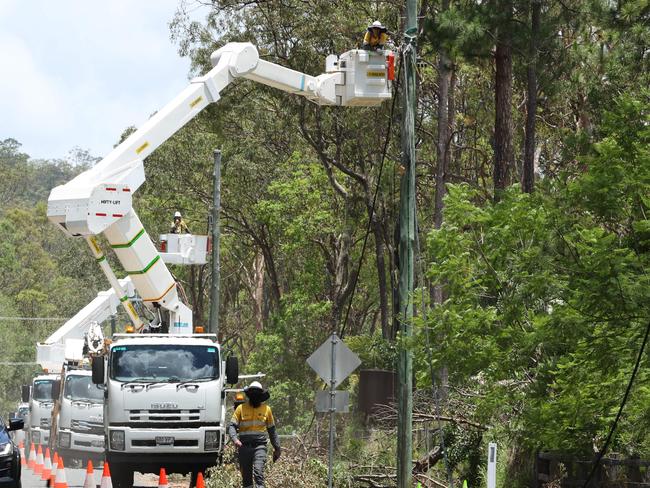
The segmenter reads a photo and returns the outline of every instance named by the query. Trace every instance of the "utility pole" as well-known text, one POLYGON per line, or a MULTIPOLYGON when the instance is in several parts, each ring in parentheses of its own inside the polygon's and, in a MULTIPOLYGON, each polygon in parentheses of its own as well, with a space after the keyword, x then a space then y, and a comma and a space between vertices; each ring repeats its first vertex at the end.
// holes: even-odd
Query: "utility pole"
POLYGON ((403 173, 400 186, 399 239, 399 282, 398 289, 399 299, 400 345, 398 363, 399 395, 398 404, 397 482, 397 488, 412 488, 412 410, 413 406, 412 361, 411 345, 413 312, 412 298, 414 286, 414 249, 416 228, 415 223, 415 166, 416 162, 415 139, 415 119, 417 102, 416 89, 417 27, 417 0, 406 0, 406 19, 403 46, 402 70, 404 74, 402 93, 402 128, 401 132, 403 173))
POLYGON ((210 295, 210 306, 209 325, 208 332, 214 334, 219 334, 220 275, 220 195, 221 173, 221 150, 214 150, 214 173, 213 204, 211 214, 212 227, 211 231, 212 239, 212 275, 210 295))

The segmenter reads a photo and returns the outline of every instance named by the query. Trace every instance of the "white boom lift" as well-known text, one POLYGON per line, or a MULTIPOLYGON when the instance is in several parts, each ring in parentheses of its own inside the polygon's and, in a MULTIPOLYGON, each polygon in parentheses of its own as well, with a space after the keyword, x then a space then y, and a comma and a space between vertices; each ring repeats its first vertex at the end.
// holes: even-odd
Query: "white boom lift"
POLYGON ((261 59, 255 46, 250 43, 229 43, 211 54, 212 69, 205 75, 194 79, 189 86, 100 162, 69 182, 53 189, 48 200, 48 217, 68 235, 86 238, 94 254, 137 329, 141 330, 143 325, 109 266, 94 236, 103 232, 146 306, 155 312, 158 318, 149 325, 155 329, 183 334, 191 333, 192 314, 190 310, 178 297, 176 284, 132 206, 132 196, 145 180, 143 160, 207 106, 219 100, 221 91, 237 78, 248 79, 301 96, 321 105, 356 106, 377 106, 390 97, 394 57, 391 51, 351 50, 340 56, 330 55, 326 61, 326 73, 314 77, 261 59))
MULTIPOLYGON (((66 359, 81 360, 85 336, 93 323, 101 323, 115 315, 121 299, 116 294, 113 288, 100 292, 96 297, 52 334, 42 343, 37 343, 36 350, 36 361, 46 371, 58 373, 66 359)), ((118 281, 128 297, 133 297, 136 293, 129 277, 118 281)))
MULTIPOLYGON (((87 337, 100 347, 92 352, 92 381, 104 390, 104 422, 106 459, 114 469, 113 481, 115 488, 131 488, 135 471, 157 473, 161 466, 171 472, 196 474, 215 464, 222 455, 226 439, 226 384, 235 385, 240 379, 236 357, 225 358, 215 335, 193 334, 191 310, 180 300, 176 284, 165 263, 192 264, 205 259, 202 244, 192 237, 164 235, 165 247, 162 254, 158 252, 132 206, 132 196, 145 180, 143 160, 208 105, 219 100, 221 91, 237 78, 244 78, 302 96, 320 105, 357 106, 376 106, 391 97, 391 83, 394 72, 394 57, 391 51, 351 50, 340 56, 330 55, 326 61, 326 73, 314 77, 260 59, 257 49, 251 43, 230 43, 211 54, 213 68, 204 76, 194 79, 187 88, 95 166, 50 193, 47 216, 68 235, 85 238, 113 289, 113 297, 123 305, 137 331, 145 334, 114 335, 111 344, 103 341, 100 327, 90 327, 87 337), (129 281, 119 281, 110 267, 96 237, 103 233, 129 276, 129 281), (130 301, 131 286, 138 292, 149 318, 144 324, 130 301)), ((60 332, 71 336, 82 329, 78 321, 74 329, 60 332)), ((43 363, 54 348, 42 346, 43 363)))

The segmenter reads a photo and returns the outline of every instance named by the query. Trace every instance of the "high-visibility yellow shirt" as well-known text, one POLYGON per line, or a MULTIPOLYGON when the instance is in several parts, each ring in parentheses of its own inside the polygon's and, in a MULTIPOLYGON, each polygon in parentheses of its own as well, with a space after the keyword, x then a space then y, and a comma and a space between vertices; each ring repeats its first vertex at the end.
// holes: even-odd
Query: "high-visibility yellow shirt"
POLYGON ((232 416, 231 423, 237 426, 238 433, 240 437, 244 437, 248 435, 254 435, 265 434, 268 429, 275 426, 275 422, 271 408, 267 404, 262 404, 258 407, 254 407, 248 402, 237 407, 232 416))
POLYGON ((372 31, 368 30, 365 34, 363 42, 364 42, 364 45, 368 45, 374 47, 378 45, 383 46, 388 42, 388 33, 379 31, 379 35, 375 36, 372 31))

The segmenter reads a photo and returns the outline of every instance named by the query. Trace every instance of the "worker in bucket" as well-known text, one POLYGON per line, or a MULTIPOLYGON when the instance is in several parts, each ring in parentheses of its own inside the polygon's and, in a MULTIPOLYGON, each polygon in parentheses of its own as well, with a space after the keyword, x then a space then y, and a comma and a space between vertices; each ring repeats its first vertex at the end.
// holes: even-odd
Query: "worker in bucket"
POLYGON ((174 234, 191 233, 188 227, 184 221, 180 212, 176 210, 174 217, 173 222, 171 226, 170 233, 174 234))
POLYGON ((375 21, 370 25, 369 25, 365 34, 363 42, 363 49, 368 50, 384 49, 384 47, 387 43, 389 39, 387 28, 379 21, 375 21))
POLYGON ((267 434, 274 449, 273 458, 274 463, 281 456, 281 450, 272 412, 270 407, 264 403, 270 398, 269 392, 263 388, 259 382, 253 381, 244 391, 248 401, 237 407, 232 417, 228 430, 229 435, 238 450, 238 456, 242 477, 242 487, 247 488, 264 488, 264 470, 267 457, 267 434))

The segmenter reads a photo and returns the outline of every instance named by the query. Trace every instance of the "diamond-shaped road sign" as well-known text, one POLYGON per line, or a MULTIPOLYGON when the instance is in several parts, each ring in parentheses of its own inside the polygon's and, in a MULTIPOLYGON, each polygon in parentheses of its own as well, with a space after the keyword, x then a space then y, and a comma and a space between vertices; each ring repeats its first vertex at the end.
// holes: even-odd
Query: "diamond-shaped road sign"
POLYGON ((333 388, 339 386, 361 363, 359 357, 352 351, 345 344, 336 334, 332 334, 307 360, 308 365, 329 385, 331 385, 332 377, 332 358, 334 355, 334 383, 333 388), (331 350, 334 346, 334 351, 331 350))

